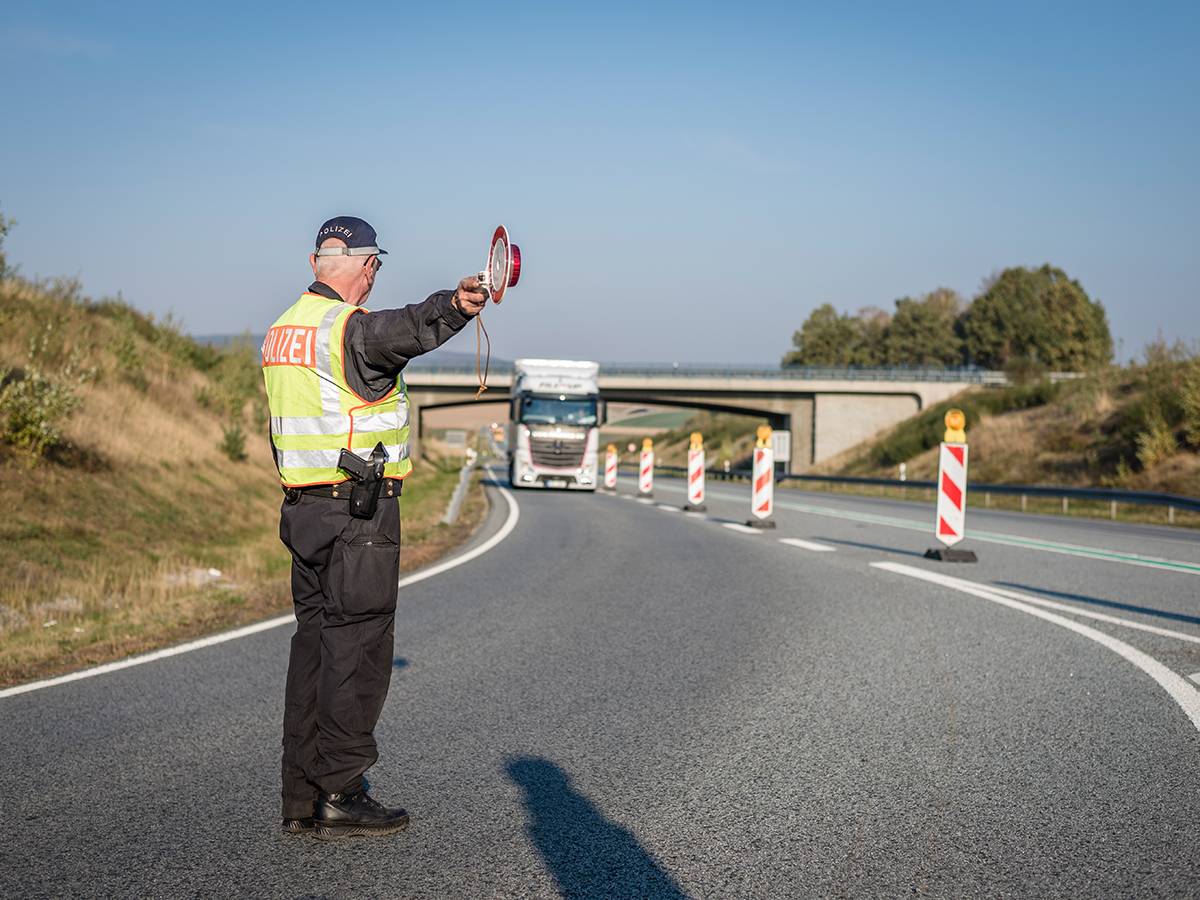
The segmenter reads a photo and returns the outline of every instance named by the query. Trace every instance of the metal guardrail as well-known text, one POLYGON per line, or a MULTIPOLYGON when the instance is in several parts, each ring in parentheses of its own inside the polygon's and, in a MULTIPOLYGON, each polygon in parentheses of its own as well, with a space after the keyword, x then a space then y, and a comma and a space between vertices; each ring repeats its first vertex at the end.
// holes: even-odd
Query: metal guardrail
MULTIPOLYGON (((1200 498, 1164 492, 1137 491, 1103 488, 1078 488, 1057 486, 994 484, 968 481, 967 488, 968 493, 975 493, 1062 498, 1114 503, 1128 503, 1157 506, 1200 512, 1200 498)), ((906 480, 860 477, 786 474, 777 477, 777 481, 821 482, 905 488, 937 489, 937 481, 906 480)), ((728 472, 717 469, 708 469, 705 476, 720 480, 735 478, 751 478, 751 469, 735 469, 728 472)), ((686 467, 655 465, 656 470, 686 474, 686 467)), ((622 463, 619 467, 636 472, 638 467, 622 463)))
MULTIPOLYGON (((975 368, 890 367, 874 368, 806 366, 783 367, 776 365, 669 364, 661 363, 600 363, 600 377, 671 378, 675 377, 744 378, 771 380, 817 380, 894 382, 899 381, 940 382, 1007 386, 1008 380, 1004 373, 975 368)), ((418 359, 412 361, 405 369, 413 374, 476 374, 475 364, 440 363, 418 359)), ((497 364, 494 360, 490 369, 499 376, 511 376, 514 368, 511 362, 497 364)))
MULTIPOLYGON (((838 367, 729 364, 600 363, 599 377, 675 378, 746 378, 766 380, 897 382, 961 383, 997 387, 1009 386, 1010 382, 1006 373, 973 367, 838 367)), ((476 375, 476 366, 472 363, 439 363, 418 358, 409 363, 405 370, 414 375, 476 375)), ((511 377, 514 370, 513 363, 492 361, 491 371, 499 376, 511 377)), ((1047 376, 1052 383, 1086 377, 1082 374, 1053 372, 1047 376)))
POLYGON ((473 473, 478 462, 478 456, 468 448, 467 459, 460 471, 460 477, 453 493, 447 510, 441 521, 445 524, 453 524, 456 520, 469 487, 473 473))
POLYGON ((1005 374, 972 367, 851 367, 752 365, 674 364, 650 363, 601 363, 600 376, 622 377, 726 377, 790 380, 897 381, 945 382, 980 384, 992 382, 1007 383, 1005 374))

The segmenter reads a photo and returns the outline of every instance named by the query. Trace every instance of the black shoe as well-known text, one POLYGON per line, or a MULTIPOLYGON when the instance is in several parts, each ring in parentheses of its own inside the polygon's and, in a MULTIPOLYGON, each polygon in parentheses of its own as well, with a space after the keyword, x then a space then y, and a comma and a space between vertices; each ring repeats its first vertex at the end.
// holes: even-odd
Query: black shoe
POLYGON ((321 840, 335 840, 348 837, 392 834, 405 828, 410 820, 405 809, 385 807, 369 796, 364 787, 353 793, 319 793, 314 816, 314 836, 321 840))
POLYGON ((314 821, 312 817, 305 818, 284 818, 282 824, 282 829, 285 833, 292 834, 305 834, 312 833, 314 829, 314 821))

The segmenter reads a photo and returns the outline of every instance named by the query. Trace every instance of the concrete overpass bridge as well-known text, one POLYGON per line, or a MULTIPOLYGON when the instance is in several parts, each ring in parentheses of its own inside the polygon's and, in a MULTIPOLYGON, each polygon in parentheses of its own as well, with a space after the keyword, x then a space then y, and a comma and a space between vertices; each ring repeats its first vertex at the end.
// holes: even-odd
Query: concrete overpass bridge
MULTIPOLYGON (((973 386, 1007 383, 1003 374, 976 370, 895 368, 863 369, 692 366, 601 364, 599 382, 601 397, 608 401, 695 408, 765 417, 774 429, 791 432, 790 471, 800 473, 921 410, 973 386)), ((411 405, 413 455, 418 457, 422 411, 473 403, 479 382, 474 366, 423 364, 417 360, 404 371, 411 405)), ((493 369, 488 380, 489 390, 480 402, 505 401, 512 383, 513 371, 493 369)))

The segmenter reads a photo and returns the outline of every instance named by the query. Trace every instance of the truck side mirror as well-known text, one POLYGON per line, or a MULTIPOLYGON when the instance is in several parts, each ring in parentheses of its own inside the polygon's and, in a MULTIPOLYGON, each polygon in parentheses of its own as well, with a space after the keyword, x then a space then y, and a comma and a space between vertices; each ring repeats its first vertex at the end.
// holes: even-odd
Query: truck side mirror
POLYGON ((606 424, 607 420, 607 404, 605 400, 601 399, 598 402, 597 426, 602 426, 606 424))
POLYGON ((521 399, 519 395, 512 400, 510 417, 513 422, 516 423, 520 422, 521 404, 521 399))

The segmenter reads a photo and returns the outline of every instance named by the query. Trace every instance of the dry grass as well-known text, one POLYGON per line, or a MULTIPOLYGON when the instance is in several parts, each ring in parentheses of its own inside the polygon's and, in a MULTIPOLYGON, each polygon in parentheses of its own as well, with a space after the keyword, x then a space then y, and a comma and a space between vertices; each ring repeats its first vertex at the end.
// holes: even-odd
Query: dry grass
MULTIPOLYGON (((290 611, 289 575, 290 558, 277 536, 281 495, 273 484, 258 499, 228 508, 238 514, 240 539, 219 547, 198 547, 198 555, 187 555, 163 543, 143 542, 141 551, 111 557, 95 552, 78 565, 54 565, 50 558, 62 546, 69 527, 64 521, 48 523, 28 558, 15 560, 14 577, 0 586, 0 686, 51 675, 149 650, 290 611)), ((403 497, 404 539, 401 568, 407 572, 434 561, 464 543, 482 523, 489 507, 477 481, 453 527, 440 523, 458 474, 424 462, 407 480, 403 497)), ((20 548, 5 540, 5 556, 20 548)))
MULTIPOLYGON (((76 390, 83 405, 63 429, 67 443, 37 461, 24 451, 0 442, 0 602, 0 685, 7 685, 129 655, 288 611, 290 557, 277 537, 281 494, 266 435, 252 424, 252 398, 241 419, 246 435, 244 458, 234 461, 221 451, 223 415, 196 400, 212 379, 158 345, 129 334, 129 327, 70 296, 65 299, 19 281, 0 284, 0 364, 56 371, 71 363, 94 369, 93 378, 76 390)), ((470 536, 486 515, 486 499, 476 486, 454 526, 439 525, 458 473, 423 461, 406 482, 402 503, 406 518, 403 568, 413 569, 455 548, 470 536)))

